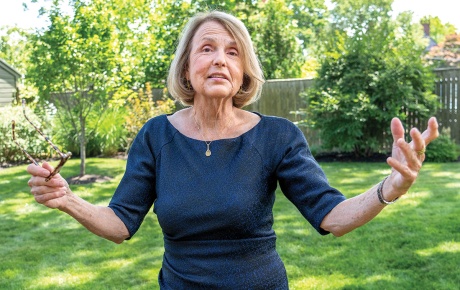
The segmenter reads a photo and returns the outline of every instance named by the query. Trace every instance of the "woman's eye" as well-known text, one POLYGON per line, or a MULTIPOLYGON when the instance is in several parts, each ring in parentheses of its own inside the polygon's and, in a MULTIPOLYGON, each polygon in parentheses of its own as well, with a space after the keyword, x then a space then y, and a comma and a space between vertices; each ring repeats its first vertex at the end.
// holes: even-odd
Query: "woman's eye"
POLYGON ((233 56, 238 56, 238 52, 235 50, 231 50, 227 53, 233 56))
POLYGON ((205 52, 210 52, 211 50, 212 49, 208 46, 204 46, 206 47, 203 47, 202 51, 205 52))

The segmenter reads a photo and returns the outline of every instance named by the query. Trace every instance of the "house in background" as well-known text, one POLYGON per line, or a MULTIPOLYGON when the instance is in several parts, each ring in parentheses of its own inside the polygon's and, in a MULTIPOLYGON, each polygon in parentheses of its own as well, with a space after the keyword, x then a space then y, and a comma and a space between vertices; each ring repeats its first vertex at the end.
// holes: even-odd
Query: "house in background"
POLYGON ((17 98, 19 93, 18 84, 21 78, 21 74, 16 70, 5 62, 4 60, 0 59, 0 106, 5 106, 11 104, 14 99, 17 98))
POLYGON ((426 45, 425 52, 426 52, 430 51, 433 47, 437 46, 437 44, 435 40, 431 37, 430 32, 430 23, 423 23, 424 36, 423 37, 428 40, 427 47, 426 45))

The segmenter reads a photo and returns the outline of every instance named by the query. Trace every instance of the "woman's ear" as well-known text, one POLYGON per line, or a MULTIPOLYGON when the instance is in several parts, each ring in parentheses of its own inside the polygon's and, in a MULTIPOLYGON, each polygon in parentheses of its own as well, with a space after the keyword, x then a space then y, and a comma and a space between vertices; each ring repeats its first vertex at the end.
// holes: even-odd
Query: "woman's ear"
POLYGON ((241 87, 243 91, 248 91, 249 87, 251 83, 251 79, 245 72, 243 75, 243 81, 241 87))

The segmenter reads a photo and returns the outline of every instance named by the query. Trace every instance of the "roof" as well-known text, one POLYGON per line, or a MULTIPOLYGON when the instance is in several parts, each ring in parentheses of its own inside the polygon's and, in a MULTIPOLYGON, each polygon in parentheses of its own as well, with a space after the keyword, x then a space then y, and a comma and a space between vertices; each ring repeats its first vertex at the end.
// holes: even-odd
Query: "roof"
POLYGON ((20 77, 21 79, 22 74, 20 73, 15 69, 7 63, 2 59, 0 57, 0 67, 2 68, 8 72, 12 75, 19 79, 20 77))
POLYGON ((438 45, 434 39, 432 37, 428 36, 424 36, 424 38, 428 40, 428 43, 425 49, 425 53, 426 52, 430 51, 432 47, 434 47, 438 45))

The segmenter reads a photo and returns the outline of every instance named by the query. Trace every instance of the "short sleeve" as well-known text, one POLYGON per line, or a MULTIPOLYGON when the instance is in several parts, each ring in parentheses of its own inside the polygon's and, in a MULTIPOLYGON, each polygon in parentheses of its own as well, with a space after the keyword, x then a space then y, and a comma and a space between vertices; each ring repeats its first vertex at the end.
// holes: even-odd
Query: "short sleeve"
POLYGON ((152 143, 145 125, 139 132, 132 144, 128 156, 127 164, 125 173, 110 202, 109 206, 124 223, 129 232, 131 238, 139 228, 146 215, 152 206, 156 198, 155 185, 155 159, 153 153, 152 143))
POLYGON ((310 152, 307 142, 302 132, 293 124, 291 134, 287 134, 289 137, 287 146, 282 159, 277 168, 276 174, 282 191, 285 195, 298 209, 301 213, 319 233, 324 235, 329 233, 320 227, 322 221, 327 214, 338 204, 346 199, 338 190, 330 186, 325 174, 310 152))

